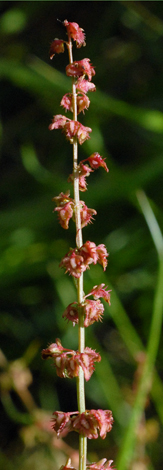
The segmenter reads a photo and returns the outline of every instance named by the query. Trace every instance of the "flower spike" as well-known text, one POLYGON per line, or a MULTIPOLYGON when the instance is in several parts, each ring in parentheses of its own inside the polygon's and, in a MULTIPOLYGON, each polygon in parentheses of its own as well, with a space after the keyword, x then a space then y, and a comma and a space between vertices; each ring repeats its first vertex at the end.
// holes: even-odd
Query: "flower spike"
MULTIPOLYGON (((97 87, 91 82, 95 74, 95 69, 88 58, 73 61, 72 40, 76 43, 77 49, 85 45, 85 32, 77 23, 64 20, 62 24, 66 29, 67 41, 55 38, 50 47, 50 60, 57 54, 63 53, 66 46, 68 51, 69 63, 66 67, 66 75, 73 78, 71 92, 66 93, 62 98, 60 104, 66 112, 70 112, 73 119, 61 114, 54 115, 48 130, 55 130, 60 129, 67 139, 73 146, 73 170, 68 179, 73 185, 74 198, 70 198, 70 191, 62 192, 52 200, 57 204, 53 212, 57 212, 60 225, 65 229, 69 228, 70 218, 76 223, 76 247, 69 250, 62 259, 59 266, 65 269, 66 273, 73 276, 77 290, 77 301, 71 302, 64 311, 62 317, 72 322, 73 326, 78 325, 79 350, 68 349, 63 347, 60 340, 56 338, 56 343, 50 344, 47 348, 42 350, 42 359, 52 358, 58 377, 71 379, 78 377, 78 403, 80 411, 70 412, 54 411, 53 416, 53 423, 52 427, 58 437, 64 438, 69 432, 75 431, 80 435, 79 462, 79 467, 88 470, 116 470, 112 465, 113 461, 105 458, 96 463, 86 465, 86 448, 83 438, 96 439, 100 437, 105 440, 107 433, 111 431, 113 423, 113 416, 110 410, 95 409, 87 410, 84 405, 85 398, 84 385, 84 378, 87 382, 94 372, 95 362, 101 362, 100 354, 85 345, 85 328, 91 325, 96 321, 102 321, 104 306, 100 299, 103 298, 110 306, 110 292, 104 284, 95 285, 87 295, 84 295, 83 274, 91 265, 99 263, 105 272, 107 265, 107 259, 109 255, 103 242, 98 245, 88 240, 83 244, 82 229, 93 221, 93 217, 97 214, 96 210, 88 208, 84 201, 80 200, 79 191, 85 192, 87 188, 86 178, 101 166, 107 172, 109 171, 104 158, 96 151, 84 160, 78 161, 78 144, 81 145, 90 138, 91 128, 85 126, 77 120, 77 116, 89 108, 90 102, 87 93, 95 91, 97 87), (89 299, 90 295, 94 299, 89 299)), ((68 459, 65 465, 60 466, 60 470, 76 470, 71 465, 71 459, 68 459)))

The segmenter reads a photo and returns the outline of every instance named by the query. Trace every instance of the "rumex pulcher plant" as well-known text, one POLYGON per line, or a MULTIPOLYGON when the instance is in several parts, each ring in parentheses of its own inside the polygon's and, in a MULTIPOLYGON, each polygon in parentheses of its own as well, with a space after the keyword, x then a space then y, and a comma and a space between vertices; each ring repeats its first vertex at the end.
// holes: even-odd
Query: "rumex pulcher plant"
MULTIPOLYGON (((85 296, 83 285, 83 273, 93 264, 99 263, 106 270, 108 253, 104 244, 97 245, 91 241, 83 242, 82 229, 91 222, 96 211, 87 207, 84 201, 80 199, 80 192, 86 191, 87 187, 86 178, 95 170, 102 166, 108 173, 108 170, 105 159, 96 152, 86 159, 78 162, 78 145, 82 145, 90 136, 92 129, 81 124, 78 120, 78 115, 88 109, 90 101, 86 93, 97 90, 91 80, 95 74, 95 70, 88 58, 73 61, 72 40, 76 42, 76 47, 85 46, 85 35, 83 29, 76 23, 65 20, 63 23, 69 40, 55 39, 52 43, 50 49, 51 60, 56 54, 63 53, 66 45, 70 62, 66 67, 66 75, 72 78, 72 92, 64 95, 60 103, 66 111, 72 112, 72 120, 63 114, 55 115, 49 127, 50 130, 61 129, 72 146, 73 152, 73 170, 68 180, 73 186, 73 199, 70 195, 70 191, 64 192, 53 198, 56 205, 54 211, 58 213, 59 222, 64 229, 68 229, 70 218, 74 220, 76 228, 76 246, 70 249, 61 260, 60 267, 75 279, 77 298, 73 303, 69 304, 63 314, 63 318, 71 322, 73 326, 78 325, 78 350, 76 351, 64 348, 58 339, 41 352, 43 359, 52 358, 55 366, 57 375, 62 378, 71 378, 76 377, 77 385, 77 396, 78 410, 74 412, 54 411, 53 416, 53 428, 58 437, 64 437, 73 430, 79 434, 79 470, 106 470, 113 469, 112 465, 113 461, 105 458, 96 463, 87 464, 87 439, 105 438, 107 433, 111 431, 113 422, 112 412, 108 410, 96 409, 87 410, 85 406, 85 382, 91 378, 94 370, 94 363, 101 360, 100 354, 85 345, 85 328, 102 319, 104 308, 101 298, 110 304, 110 292, 104 284, 95 285, 89 293, 85 296)), ((62 466, 62 470, 72 469, 70 458, 66 464, 62 466)))

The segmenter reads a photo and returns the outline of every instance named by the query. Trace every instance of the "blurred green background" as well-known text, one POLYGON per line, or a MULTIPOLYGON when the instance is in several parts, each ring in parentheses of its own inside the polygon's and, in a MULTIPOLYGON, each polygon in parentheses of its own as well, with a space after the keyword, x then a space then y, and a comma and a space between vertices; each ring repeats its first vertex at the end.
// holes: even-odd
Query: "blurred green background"
POLYGON ((48 127, 54 114, 62 113, 59 104, 63 94, 71 90, 71 80, 63 74, 68 61, 67 53, 57 56, 50 63, 48 51, 53 38, 65 38, 65 32, 57 19, 77 22, 86 32, 86 48, 74 49, 74 59, 90 58, 96 70, 94 81, 97 87, 96 93, 89 94, 92 106, 80 119, 83 124, 93 129, 90 139, 79 150, 79 159, 84 159, 97 150, 106 159, 110 171, 107 175, 102 168, 88 178, 88 191, 80 196, 88 206, 97 210, 96 221, 83 231, 84 241, 91 240, 97 244, 105 243, 110 254, 107 272, 103 273, 101 266, 93 266, 84 276, 86 293, 95 285, 103 282, 112 290, 111 307, 106 306, 103 322, 96 324, 86 330, 86 344, 101 353, 102 359, 90 381, 86 385, 86 407, 112 409, 115 422, 112 431, 105 440, 88 441, 88 457, 91 462, 105 457, 116 461, 118 470, 157 470, 163 466, 163 384, 163 348, 161 339, 161 328, 163 285, 163 250, 162 246, 163 214, 163 2, 83 1, 0 1, 0 32, 1 54, 0 58, 1 136, 1 169, 0 292, 1 307, 0 316, 0 370, 1 400, 0 439, 1 443, 0 462, 4 470, 56 470, 65 463, 67 456, 71 456, 73 466, 77 466, 78 436, 69 434, 65 440, 57 440, 51 429, 51 415, 54 410, 76 411, 76 381, 59 379, 50 361, 42 362, 40 351, 59 336, 64 347, 77 348, 77 328, 61 319, 65 307, 77 298, 72 280, 59 267, 60 258, 76 243, 73 221, 68 232, 61 228, 53 211, 52 198, 70 188, 67 179, 72 170, 72 148, 59 131, 49 132, 48 127))

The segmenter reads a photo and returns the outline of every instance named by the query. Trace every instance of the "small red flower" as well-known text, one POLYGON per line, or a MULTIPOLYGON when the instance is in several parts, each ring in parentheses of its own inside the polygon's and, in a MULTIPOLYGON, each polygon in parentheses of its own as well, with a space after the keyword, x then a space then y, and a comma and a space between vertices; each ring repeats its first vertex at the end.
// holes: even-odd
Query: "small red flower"
POLYGON ((72 202, 69 202, 65 203, 64 207, 57 207, 53 210, 56 211, 58 211, 59 221, 62 228, 67 229, 69 228, 69 222, 73 215, 72 202))
POLYGON ((55 355, 56 354, 61 353, 64 349, 59 339, 58 340, 57 338, 56 343, 52 343, 47 349, 43 349, 42 352, 42 358, 45 359, 46 359, 50 357, 54 357, 55 355))
POLYGON ((85 35, 82 28, 80 28, 78 24, 74 22, 69 22, 66 20, 65 19, 63 23, 67 30, 68 35, 70 35, 73 40, 76 41, 76 47, 79 48, 86 45, 85 40, 85 35))
POLYGON ((90 100, 89 99, 86 95, 85 93, 78 93, 77 96, 77 113, 83 112, 83 114, 85 109, 87 110, 90 104, 90 100))
MULTIPOLYGON (((88 165, 84 165, 81 161, 80 164, 78 166, 79 185, 79 190, 83 192, 85 192, 87 189, 87 184, 85 178, 90 175, 91 171, 92 173, 93 171, 88 165)), ((68 179, 68 183, 69 182, 73 183, 74 179, 74 175, 72 174, 70 174, 68 179)))
POLYGON ((53 413, 54 418, 53 419, 54 424, 53 425, 53 430, 57 433, 57 437, 66 437, 67 433, 73 430, 86 437, 89 439, 98 439, 98 430, 100 435, 103 440, 106 436, 106 433, 111 431, 113 422, 112 414, 110 410, 100 410, 102 409, 97 410, 91 409, 93 410, 87 410, 81 414, 78 412, 71 412, 65 413, 57 411, 53 413))
POLYGON ((96 86, 91 82, 87 80, 82 77, 78 78, 78 79, 76 83, 76 89, 79 91, 86 93, 90 91, 96 91, 96 86))
POLYGON ((83 255, 82 257, 80 254, 80 250, 74 249, 70 249, 70 251, 63 257, 59 266, 65 268, 66 270, 66 274, 68 271, 68 273, 76 278, 78 278, 80 277, 82 272, 84 272, 87 268, 87 267, 84 263, 83 255))
POLYGON ((104 271, 106 270, 107 264, 107 259, 106 259, 109 254, 107 252, 106 248, 104 244, 101 244, 97 246, 98 262, 98 263, 102 265, 104 271))
POLYGON ((112 428, 113 422, 112 412, 109 410, 105 410, 99 409, 97 410, 91 410, 93 413, 98 423, 99 430, 100 436, 103 439, 105 439, 107 432, 110 432, 112 428))
POLYGON ((102 316, 104 311, 104 307, 100 300, 86 300, 83 305, 84 313, 85 315, 84 326, 87 327, 91 325, 96 321, 100 321, 102 320, 102 316))
POLYGON ((109 170, 103 158, 96 152, 92 154, 87 160, 89 163, 92 169, 94 169, 94 170, 100 167, 102 167, 108 172, 109 170))
POLYGON ((82 367, 84 374, 85 380, 88 381, 91 377, 94 371, 94 362, 99 362, 101 361, 101 357, 100 354, 88 347, 87 346, 84 350, 84 352, 80 354, 79 358, 78 358, 80 366, 82 367))
POLYGON ((60 129, 62 129, 70 143, 73 143, 74 136, 77 136, 80 145, 81 145, 87 140, 90 138, 89 133, 92 132, 92 129, 88 127, 83 126, 80 122, 71 120, 63 115, 55 115, 53 118, 52 122, 49 126, 49 130, 60 129))
POLYGON ((85 192, 87 189, 87 185, 86 180, 85 178, 89 176, 91 172, 93 172, 93 170, 91 170, 91 169, 88 165, 84 165, 81 161, 78 168, 79 174, 79 190, 83 192, 85 192))
POLYGON ((85 192, 87 189, 87 184, 86 180, 84 176, 80 176, 79 179, 79 189, 81 192, 85 192))
POLYGON ((95 75, 95 71, 92 65, 91 63, 90 65, 90 59, 86 58, 79 61, 74 61, 72 64, 68 64, 66 67, 66 73, 68 76, 75 77, 79 78, 83 76, 83 77, 87 76, 89 81, 91 81, 92 77, 93 76, 95 75))
POLYGON ((51 58, 52 60, 55 55, 57 52, 57 54, 65 52, 64 51, 64 41, 62 40, 56 39, 51 43, 50 50, 50 60, 51 58))
POLYGON ((63 96, 61 101, 60 104, 62 106, 67 110, 73 112, 72 97, 72 93, 68 93, 63 96))
POLYGON ((77 136, 80 146, 81 145, 87 140, 90 138, 89 133, 92 132, 92 129, 88 127, 83 126, 80 122, 71 120, 68 120, 66 124, 65 125, 65 133, 68 140, 70 140, 71 143, 73 143, 73 140, 74 136, 77 136))
POLYGON ((83 313, 85 316, 84 323, 84 327, 87 327, 91 325, 96 321, 101 321, 104 310, 104 307, 100 300, 88 300, 86 299, 83 304, 79 304, 76 302, 69 304, 62 316, 62 317, 67 319, 68 321, 72 321, 74 327, 79 321, 79 309, 83 308, 83 313))
POLYGON ((63 348, 59 340, 56 340, 56 343, 54 343, 47 348, 42 351, 42 358, 45 359, 49 358, 49 357, 53 358, 54 364, 56 368, 56 372, 59 377, 64 378, 70 378, 77 377, 79 372, 79 362, 75 351, 63 348))
POLYGON ((81 162, 83 162, 88 161, 92 169, 95 170, 99 168, 99 167, 103 167, 105 170, 106 171, 108 172, 109 170, 103 158, 96 152, 91 155, 91 156, 81 162))
POLYGON ((70 201, 72 201, 74 200, 69 197, 70 195, 70 191, 68 190, 67 189, 66 193, 61 192, 58 196, 56 196, 53 198, 51 199, 54 200, 56 204, 59 208, 59 206, 64 206, 64 204, 70 201))
POLYGON ((53 212, 58 211, 59 221, 61 225, 64 229, 68 229, 69 227, 69 220, 72 218, 73 214, 74 203, 73 199, 69 197, 69 191, 68 191, 64 194, 65 193, 60 193, 59 196, 54 197, 52 200, 54 200, 57 205, 53 212))
MULTIPOLYGON (((85 109, 88 109, 90 102, 89 98, 84 94, 86 93, 78 93, 77 96, 77 114, 78 114, 82 111, 84 112, 85 109)), ((64 95, 61 101, 60 105, 64 107, 65 109, 70 111, 73 112, 72 94, 70 93, 66 93, 68 94, 64 95)))
POLYGON ((98 259, 97 248, 94 242, 87 241, 80 249, 80 253, 84 260, 85 265, 87 266, 92 263, 96 264, 98 259))
POLYGON ((64 129, 66 122, 70 120, 69 119, 63 115, 55 115, 53 118, 52 122, 49 126, 49 130, 58 129, 64 129))
POLYGON ((85 298, 86 298, 91 295, 95 298, 93 299, 99 299, 101 297, 110 305, 111 305, 110 300, 110 294, 111 290, 107 291, 106 292, 107 287, 103 287, 106 285, 102 283, 103 284, 97 285, 99 286, 94 286, 93 288, 88 295, 85 296, 85 298))
POLYGON ((88 127, 83 126, 80 122, 79 125, 77 133, 77 137, 80 145, 82 145, 85 141, 89 139, 90 137, 89 133, 92 132, 92 129, 88 127))
POLYGON ((73 430, 77 431, 80 434, 88 438, 89 439, 96 439, 98 438, 97 423, 97 422, 94 416, 91 412, 92 410, 91 411, 87 411, 77 415, 77 416, 74 417, 73 422, 73 430))
POLYGON ((105 271, 107 264, 106 256, 108 256, 105 245, 101 244, 101 245, 96 246, 94 242, 87 241, 80 249, 70 249, 70 250, 62 259, 60 265, 60 267, 64 267, 66 269, 66 273, 69 272, 69 274, 75 277, 75 278, 79 278, 82 272, 89 268, 89 264, 94 263, 95 265, 98 261, 102 266, 105 271))
POLYGON ((77 133, 79 125, 78 121, 68 120, 66 124, 65 123, 65 128, 64 130, 66 137, 70 142, 71 143, 73 143, 73 139, 74 137, 77 133))
POLYGON ((92 375, 94 371, 94 362, 98 362, 101 360, 101 356, 95 351, 88 347, 84 349, 83 353, 79 353, 79 351, 75 351, 70 349, 63 348, 60 342, 60 340, 56 340, 56 343, 52 343, 47 349, 43 349, 42 354, 42 359, 52 358, 54 362, 56 369, 57 375, 62 378, 73 378, 79 376, 79 366, 81 366, 83 370, 86 382, 88 381, 92 375))
POLYGON ((71 321, 73 322, 73 326, 78 323, 79 319, 79 315, 78 310, 80 307, 81 309, 80 304, 76 303, 78 302, 74 302, 70 304, 69 304, 65 310, 62 316, 62 317, 68 319, 66 320, 71 321))
POLYGON ((54 418, 53 419, 53 427, 52 425, 53 430, 57 433, 57 437, 64 437, 70 432, 73 430, 72 425, 70 414, 72 413, 68 413, 60 412, 57 411, 53 413, 54 418))
POLYGON ((73 418, 73 429, 74 429, 80 433, 78 434, 82 434, 89 439, 97 439, 98 437, 98 430, 100 435, 100 436, 103 440, 106 436, 106 433, 111 431, 113 422, 113 419, 112 414, 110 410, 89 410, 91 411, 86 410, 86 412, 79 414, 73 418))
POLYGON ((79 176, 83 176, 85 177, 89 176, 92 171, 93 173, 93 170, 87 165, 83 164, 83 162, 80 162, 78 167, 79 175, 79 176))
POLYGON ((83 228, 87 225, 92 222, 93 216, 97 214, 96 210, 92 209, 90 209, 85 205, 84 201, 80 201, 80 206, 81 206, 80 210, 81 222, 81 227, 83 228))

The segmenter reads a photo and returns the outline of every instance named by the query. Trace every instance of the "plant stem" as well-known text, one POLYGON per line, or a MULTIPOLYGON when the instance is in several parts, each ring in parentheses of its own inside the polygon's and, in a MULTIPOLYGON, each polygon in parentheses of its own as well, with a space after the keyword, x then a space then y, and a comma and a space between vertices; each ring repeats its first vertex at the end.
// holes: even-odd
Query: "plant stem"
MULTIPOLYGON (((81 226, 80 205, 79 185, 78 162, 78 142, 76 137, 74 137, 73 144, 73 164, 74 186, 75 217, 76 229, 76 244, 77 248, 81 247, 83 243, 81 226)), ((85 412, 85 390, 84 373, 81 367, 79 367, 79 375, 77 378, 77 393, 78 409, 79 413, 85 412)), ((79 470, 86 470, 87 443, 87 438, 79 434, 79 470)), ((78 349, 81 354, 85 347, 85 335, 84 318, 83 311, 82 307, 79 311, 78 338, 78 349)), ((72 92, 73 114, 73 120, 77 122, 77 96, 76 91, 75 80, 76 79, 72 78, 72 92)), ((80 305, 83 301, 84 292, 83 289, 83 272, 78 280, 77 278, 77 300, 80 305)), ((69 56, 69 62, 72 63, 73 61, 72 48, 72 42, 69 36, 68 48, 69 56)))

